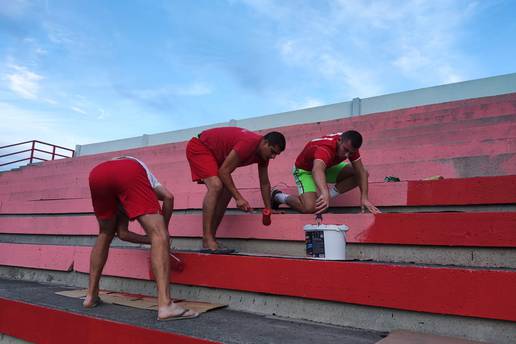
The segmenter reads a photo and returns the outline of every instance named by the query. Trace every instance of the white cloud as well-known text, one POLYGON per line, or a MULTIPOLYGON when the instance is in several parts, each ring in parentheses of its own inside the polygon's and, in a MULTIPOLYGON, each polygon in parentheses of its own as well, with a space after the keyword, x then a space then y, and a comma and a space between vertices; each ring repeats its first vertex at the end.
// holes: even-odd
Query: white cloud
POLYGON ((344 55, 340 51, 335 51, 333 47, 301 39, 300 41, 288 40, 279 44, 280 53, 284 61, 291 66, 298 66, 318 72, 320 77, 341 84, 342 92, 343 96, 351 97, 358 96, 362 97, 376 95, 382 92, 382 89, 376 81, 373 75, 359 64, 352 62, 344 55))
POLYGON ((353 34, 366 41, 376 35, 382 36, 383 42, 379 41, 379 47, 389 51, 391 65, 395 67, 405 77, 424 83, 443 83, 462 80, 466 77, 463 64, 469 58, 461 54, 460 50, 456 47, 462 33, 464 25, 478 10, 478 3, 474 1, 435 1, 431 0, 399 1, 390 0, 374 1, 352 1, 338 0, 336 4, 337 13, 341 13, 339 21, 351 24, 353 34))
POLYGON ((31 110, 27 109, 3 102, 0 102, 0 120, 2 124, 0 128, 0 145, 13 143, 36 139, 74 149, 75 145, 84 142, 91 142, 95 140, 90 137, 86 136, 81 132, 75 132, 69 128, 63 116, 57 113, 38 110, 31 110), (19 125, 23 122, 23 126, 19 125))
POLYGON ((28 99, 37 99, 40 88, 40 82, 43 78, 43 76, 31 71, 27 68, 23 66, 15 65, 9 65, 11 71, 4 77, 7 79, 9 88, 15 93, 23 98, 28 99))
POLYGON ((52 22, 46 22, 42 24, 46 31, 49 41, 55 44, 60 45, 72 45, 78 43, 78 37, 72 32, 63 26, 59 24, 52 22))
POLYGON ((318 99, 309 97, 310 98, 305 99, 305 101, 298 107, 301 108, 310 108, 324 105, 322 101, 318 99))
POLYGON ((87 112, 83 109, 79 107, 75 106, 72 106, 71 109, 72 110, 78 113, 85 115, 87 115, 87 112))
POLYGON ((194 83, 178 86, 180 85, 170 85, 162 87, 149 89, 145 89, 135 90, 130 92, 139 98, 145 100, 149 100, 157 98, 176 96, 200 96, 207 95, 212 93, 211 87, 206 84, 199 82, 194 82, 194 83))
POLYGON ((467 68, 469 57, 461 52, 458 45, 466 23, 478 12, 480 4, 474 1, 415 0, 411 1, 385 0, 337 0, 325 2, 307 3, 277 1, 241 0, 259 15, 264 16, 273 21, 279 27, 276 46, 279 54, 287 65, 303 69, 307 73, 317 73, 320 78, 342 84, 342 96, 372 96, 383 92, 391 86, 387 82, 393 78, 404 78, 415 81, 415 85, 425 86, 464 80, 468 75, 467 68))
POLYGON ((98 112, 97 119, 100 120, 104 120, 106 117, 106 111, 102 108, 97 108, 98 112))
POLYGON ((58 102, 56 100, 49 98, 42 98, 42 100, 48 104, 53 105, 58 105, 58 102))

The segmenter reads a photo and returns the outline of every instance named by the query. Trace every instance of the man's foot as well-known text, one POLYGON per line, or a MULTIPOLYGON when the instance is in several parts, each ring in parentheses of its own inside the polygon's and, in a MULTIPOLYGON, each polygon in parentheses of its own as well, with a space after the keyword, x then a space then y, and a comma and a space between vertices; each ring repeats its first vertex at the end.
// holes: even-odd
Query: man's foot
POLYGON ((271 208, 277 210, 278 210, 280 205, 281 205, 281 202, 277 201, 275 196, 278 194, 282 193, 282 191, 276 188, 273 188, 271 194, 271 208))
POLYGON ((229 254, 236 253, 236 251, 235 249, 227 248, 221 248, 214 250, 206 248, 204 248, 200 250, 200 253, 211 254, 229 254))
POLYGON ((163 321, 170 320, 189 319, 198 317, 199 313, 184 308, 179 306, 171 301, 167 306, 159 307, 158 310, 158 320, 163 321))
POLYGON ((87 295, 84 301, 83 302, 83 307, 86 308, 93 308, 97 306, 102 302, 99 296, 93 296, 87 295))
POLYGON ((204 249, 208 249, 215 250, 219 249, 219 245, 218 242, 214 239, 204 239, 203 237, 202 248, 204 249))
POLYGON ((209 242, 203 240, 203 246, 200 251, 200 253, 217 254, 228 254, 235 253, 237 249, 229 248, 227 247, 218 241, 215 241, 215 247, 217 248, 212 248, 213 246, 208 245, 209 242))

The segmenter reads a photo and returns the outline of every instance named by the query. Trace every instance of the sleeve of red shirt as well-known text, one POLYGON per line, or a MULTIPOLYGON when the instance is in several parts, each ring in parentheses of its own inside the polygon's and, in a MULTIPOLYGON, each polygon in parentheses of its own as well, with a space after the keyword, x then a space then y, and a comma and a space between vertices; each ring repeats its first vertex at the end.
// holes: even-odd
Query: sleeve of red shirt
POLYGON ((334 153, 333 155, 329 150, 324 147, 317 147, 314 153, 314 160, 318 159, 323 161, 327 167, 329 167, 334 157, 334 153))
POLYGON ((354 153, 349 156, 349 160, 352 162, 353 162, 357 160, 361 158, 359 150, 356 150, 354 153))

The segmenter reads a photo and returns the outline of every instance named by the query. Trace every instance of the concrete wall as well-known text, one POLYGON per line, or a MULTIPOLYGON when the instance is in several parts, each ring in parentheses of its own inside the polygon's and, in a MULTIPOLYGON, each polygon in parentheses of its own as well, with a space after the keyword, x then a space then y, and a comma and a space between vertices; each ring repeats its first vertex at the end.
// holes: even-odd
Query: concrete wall
POLYGON ((459 100, 498 95, 516 92, 516 73, 504 75, 431 87, 379 96, 371 97, 362 99, 358 98, 345 102, 287 112, 220 123, 199 127, 135 137, 118 140, 76 146, 76 156, 88 155, 106 152, 168 143, 186 141, 206 128, 225 126, 238 126, 247 128, 251 130, 256 130, 335 119, 424 105, 440 103, 459 100))

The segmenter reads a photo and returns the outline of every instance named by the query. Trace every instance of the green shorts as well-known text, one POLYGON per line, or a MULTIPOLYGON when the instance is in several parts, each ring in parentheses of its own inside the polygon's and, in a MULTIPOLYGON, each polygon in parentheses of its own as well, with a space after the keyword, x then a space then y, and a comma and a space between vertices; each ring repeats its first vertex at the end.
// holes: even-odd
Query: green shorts
MULTIPOLYGON (((300 195, 307 192, 317 192, 317 187, 313 178, 312 173, 313 172, 294 167, 293 170, 293 175, 300 195)), ((350 163, 344 161, 325 170, 325 174, 327 183, 335 184, 340 171, 350 163)))

